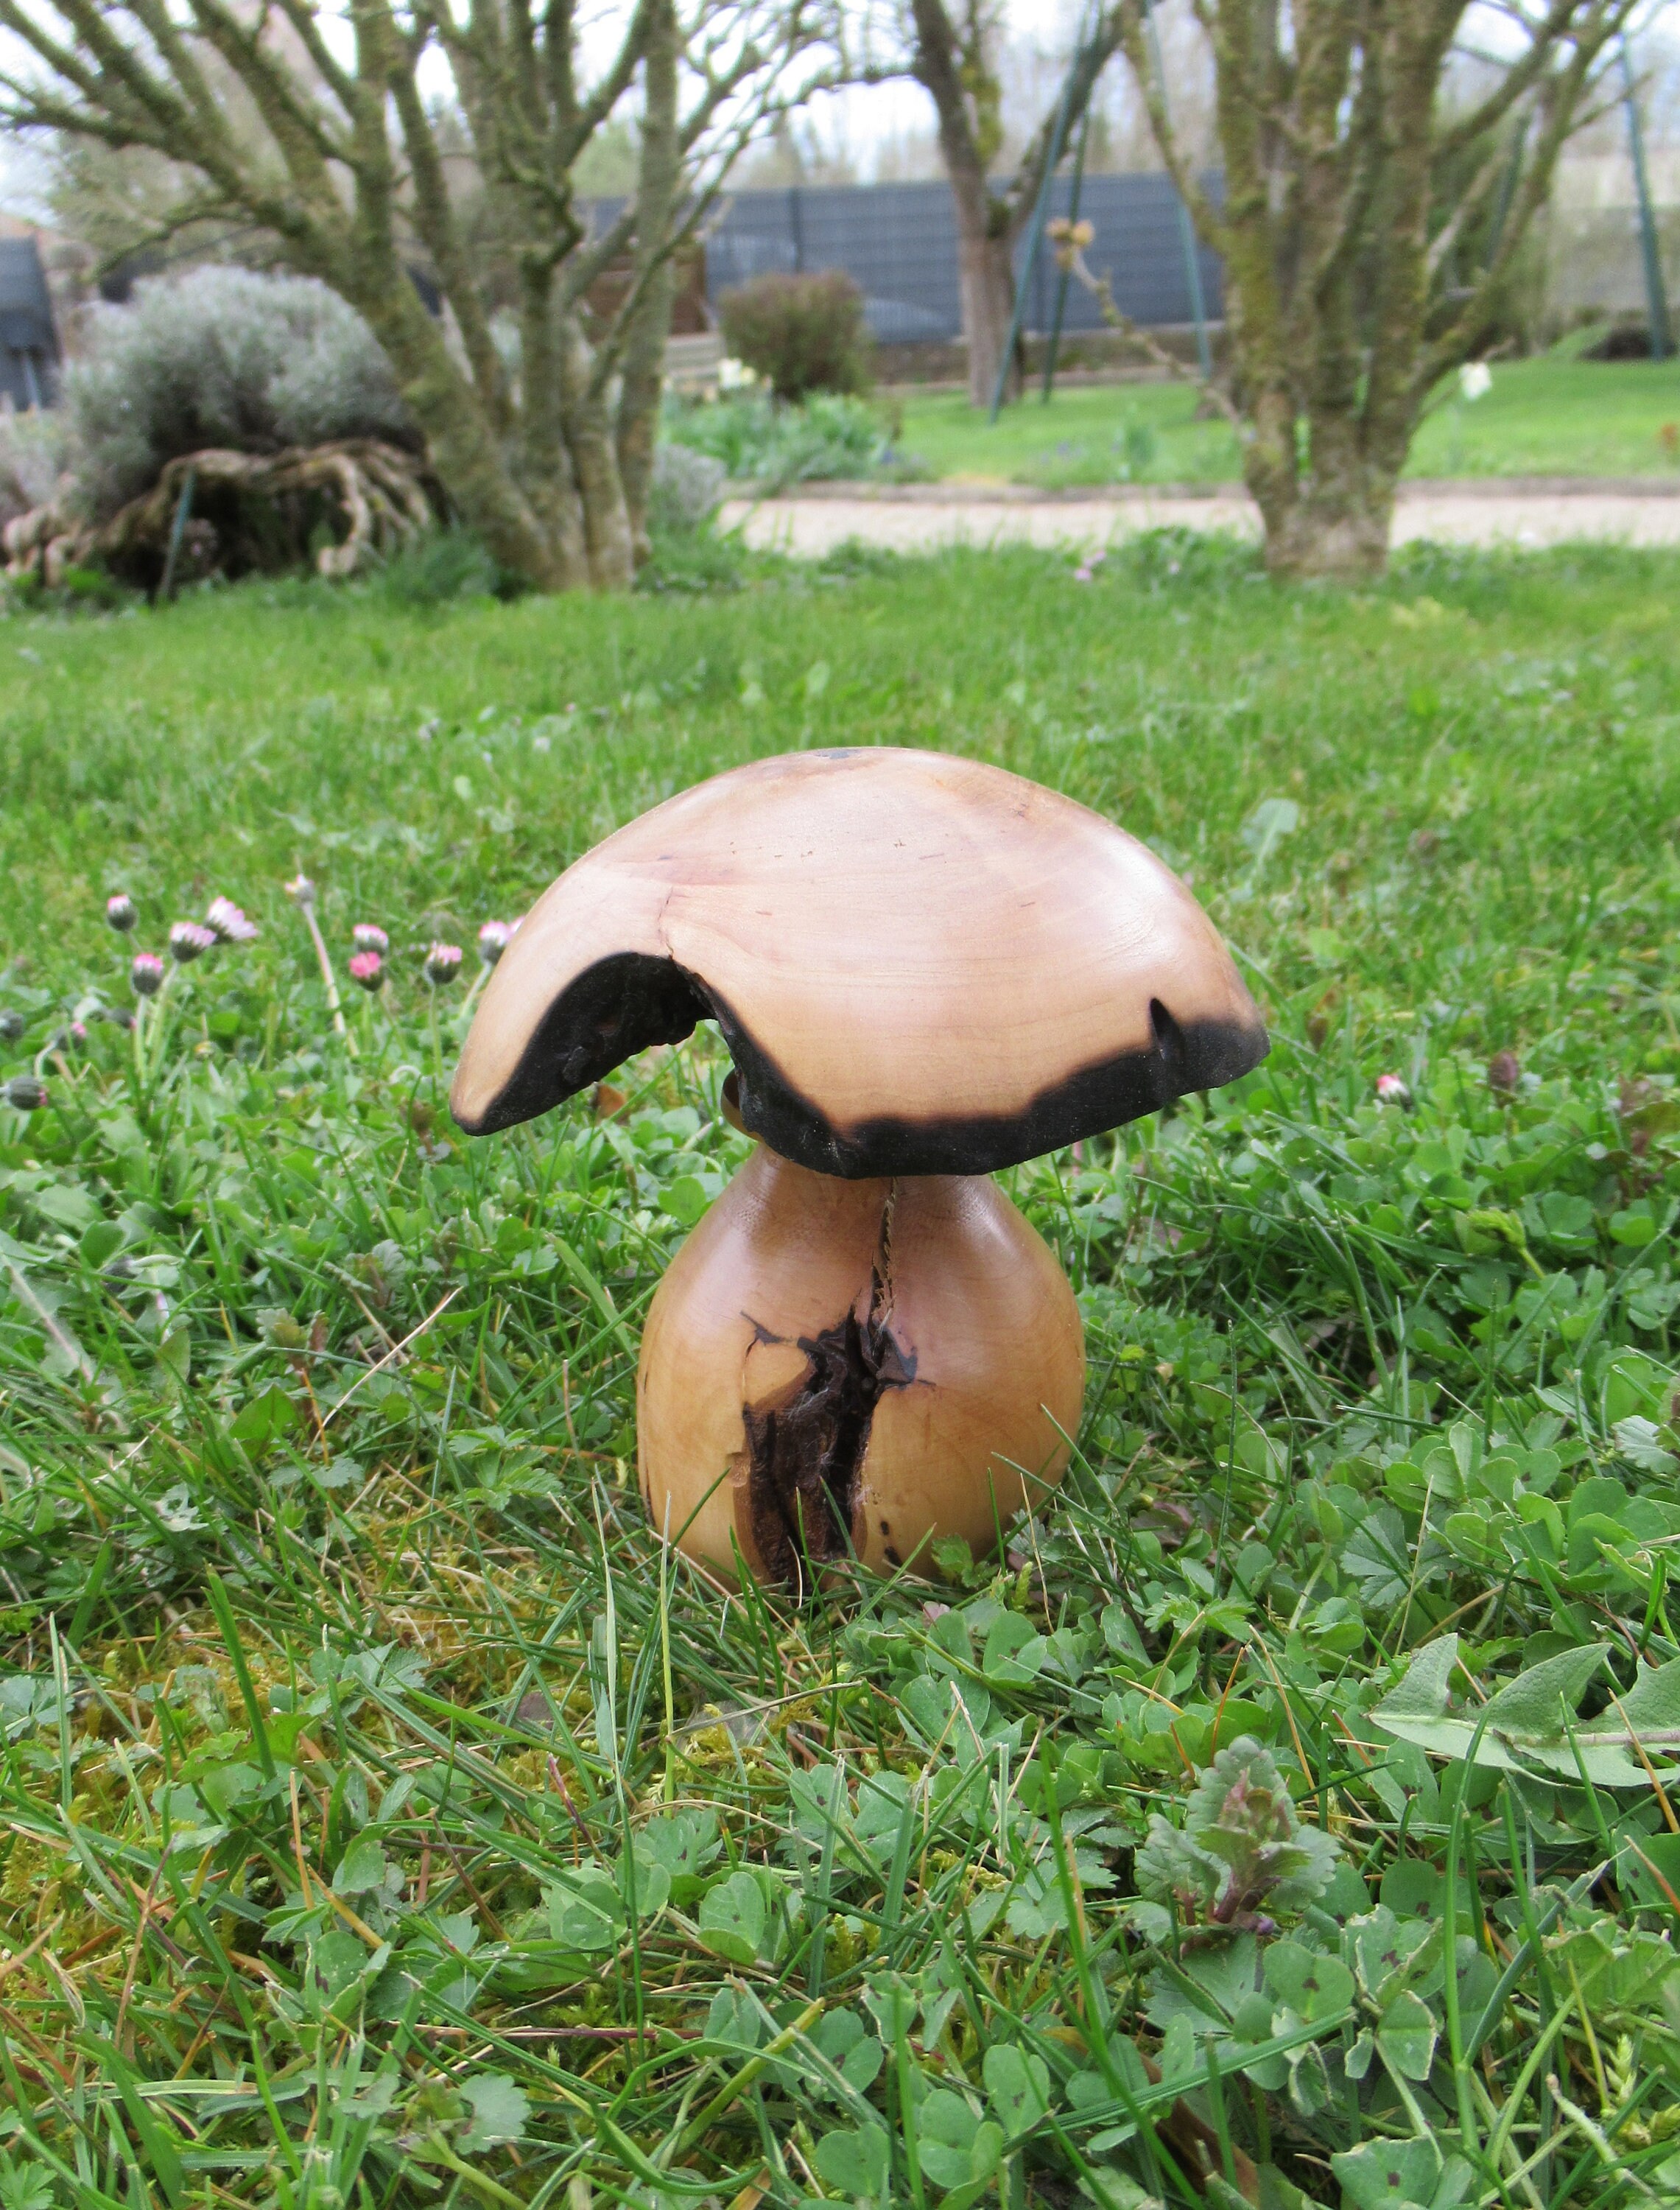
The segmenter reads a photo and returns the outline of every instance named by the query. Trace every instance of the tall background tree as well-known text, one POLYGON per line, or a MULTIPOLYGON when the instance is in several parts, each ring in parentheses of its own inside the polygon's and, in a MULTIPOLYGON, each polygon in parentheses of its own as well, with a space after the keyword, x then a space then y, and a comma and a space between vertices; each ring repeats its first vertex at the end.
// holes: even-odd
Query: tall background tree
MULTIPOLYGON (((1060 115, 1063 130, 1072 135, 1121 36, 1118 5, 1077 10, 1086 36, 1062 61, 1052 100, 1029 130, 1021 154, 1003 170, 1005 27, 1001 0, 894 0, 881 17, 864 9, 866 28, 856 70, 865 77, 910 76, 924 87, 934 106, 942 166, 952 191, 957 220, 961 324, 966 349, 969 396, 972 404, 991 406, 1003 358, 1015 307, 1014 250, 1038 196, 1060 115)), ((1019 362, 1010 363, 1005 397, 1019 396, 1019 362)))
POLYGON ((322 280, 360 312, 381 342, 453 504, 503 564, 545 589, 623 587, 631 579, 643 528, 676 257, 705 217, 737 155, 780 110, 800 103, 828 73, 823 0, 632 0, 611 32, 569 0, 461 0, 458 9, 425 0, 0 0, 0 22, 33 57, 0 76, 0 124, 163 157, 185 188, 154 214, 157 237, 205 223, 244 225, 280 263, 322 280), (612 220, 592 226, 580 201, 579 170, 604 134, 622 134, 634 110, 633 188, 612 220), (463 200, 474 195, 496 252, 479 251, 463 200), (445 312, 430 313, 411 273, 418 263, 436 286, 445 312), (501 328, 494 317, 498 279, 512 297, 501 328), (604 292, 598 281, 616 266, 623 280, 604 292))
POLYGON ((1200 189, 1147 63, 1146 0, 1119 0, 1120 35, 1164 159, 1207 241, 1224 257, 1232 409, 1243 442, 1245 480, 1264 519, 1268 563, 1277 574, 1364 576, 1385 565, 1396 484, 1420 416, 1439 383, 1488 345, 1504 288, 1568 137, 1596 110, 1595 83, 1637 0, 1503 0, 1496 11, 1447 0, 1193 0, 1212 51, 1224 199, 1217 207, 1200 189), (1474 45, 1473 93, 1448 97, 1474 45))

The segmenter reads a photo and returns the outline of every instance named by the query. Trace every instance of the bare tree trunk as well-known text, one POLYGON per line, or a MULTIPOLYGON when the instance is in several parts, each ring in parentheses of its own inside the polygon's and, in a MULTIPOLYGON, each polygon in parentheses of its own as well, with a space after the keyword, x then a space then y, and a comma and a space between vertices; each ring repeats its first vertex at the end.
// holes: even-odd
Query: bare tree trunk
MULTIPOLYGON (((941 151, 956 209, 962 330, 966 349, 970 403, 990 408, 996 393, 1015 305, 1012 251, 1044 178, 1046 164, 1063 142, 1057 132, 1078 124, 1105 64, 1122 39, 1122 7, 1099 11, 1073 63, 1070 82, 1035 132, 1012 179, 994 190, 989 174, 1003 148, 1002 90, 992 49, 997 24, 991 10, 972 3, 955 7, 950 0, 909 0, 915 43, 910 71, 934 100, 941 151)), ((1004 383, 1004 397, 1018 398, 1022 387, 1022 362, 1018 353, 1004 383)))
POLYGON ((639 565, 652 552, 647 532, 647 511, 664 383, 665 352, 676 287, 675 269, 668 260, 650 277, 647 292, 625 345, 617 433, 617 456, 635 563, 639 565))
POLYGON ((1367 472, 1319 479, 1266 524, 1266 559, 1268 572, 1281 579, 1337 578, 1353 581, 1380 577, 1386 567, 1394 504, 1394 483, 1372 480, 1367 472))
POLYGON ((650 33, 647 55, 635 281, 641 293, 632 307, 623 346, 617 429, 617 456, 635 561, 639 565, 651 551, 647 528, 647 511, 663 383, 664 362, 676 285, 675 262, 657 256, 675 211, 680 172, 678 141, 678 34, 673 7, 660 9, 650 33))
POLYGON ((392 364, 404 398, 425 435, 432 462, 459 514, 502 565, 548 590, 576 588, 584 579, 581 563, 568 557, 563 534, 527 499, 509 468, 506 450, 411 286, 402 278, 399 287, 384 287, 370 297, 348 280, 334 286, 364 315, 392 364))
POLYGON ((634 579, 635 566, 634 540, 611 422, 605 407, 592 405, 584 419, 575 426, 571 441, 582 498, 589 583, 600 591, 627 589, 634 579))
POLYGON ((575 314, 562 317, 559 353, 563 433, 581 498, 587 580, 597 589, 628 589, 635 572, 632 533, 607 396, 592 377, 593 359, 575 314))
MULTIPOLYGON (((959 274, 962 328, 966 344, 969 402, 978 408, 991 408, 1009 340, 1015 306, 1015 289, 1011 236, 993 234, 985 207, 975 212, 965 208, 959 191, 959 274)), ((1021 350, 1018 345, 1003 388, 1006 400, 1019 397, 1022 383, 1021 350)))

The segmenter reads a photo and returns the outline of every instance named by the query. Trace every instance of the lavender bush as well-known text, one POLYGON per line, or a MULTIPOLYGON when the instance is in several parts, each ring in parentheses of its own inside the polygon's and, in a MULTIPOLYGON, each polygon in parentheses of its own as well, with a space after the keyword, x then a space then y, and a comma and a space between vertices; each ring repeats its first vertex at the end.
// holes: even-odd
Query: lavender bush
POLYGON ((101 519, 150 486, 170 458, 212 447, 262 453, 352 437, 377 437, 412 446, 415 432, 388 362, 365 323, 332 292, 314 280, 226 267, 207 267, 139 285, 132 304, 96 310, 86 354, 66 371, 65 389, 83 501, 101 519))

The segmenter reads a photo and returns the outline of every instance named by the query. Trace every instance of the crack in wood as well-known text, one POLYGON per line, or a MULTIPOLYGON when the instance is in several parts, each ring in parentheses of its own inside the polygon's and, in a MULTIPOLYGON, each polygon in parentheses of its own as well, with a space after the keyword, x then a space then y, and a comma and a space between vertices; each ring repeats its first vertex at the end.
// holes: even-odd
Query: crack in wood
MULTIPOLYGON (((844 1559, 862 1546, 859 1489, 875 1409, 887 1390, 907 1386, 915 1380, 915 1357, 903 1350, 893 1334, 891 1225, 895 1185, 882 1212, 880 1263, 871 1269, 870 1295, 862 1319, 854 1304, 834 1326, 796 1343, 806 1359, 805 1371, 792 1386, 762 1404, 743 1406, 748 1460, 748 1506, 752 1535, 766 1573, 801 1597, 810 1591, 822 1565, 844 1559)), ((759 1326, 760 1340, 783 1341, 759 1326)))

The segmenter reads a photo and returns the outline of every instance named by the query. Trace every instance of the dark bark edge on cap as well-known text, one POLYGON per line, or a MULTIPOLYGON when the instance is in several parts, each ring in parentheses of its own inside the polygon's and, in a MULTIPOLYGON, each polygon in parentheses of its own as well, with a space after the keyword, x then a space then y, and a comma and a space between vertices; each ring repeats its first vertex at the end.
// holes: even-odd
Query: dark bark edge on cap
POLYGON ((1151 1000, 1152 1043, 1082 1068, 1043 1091, 1021 1113, 912 1120, 882 1116, 841 1132, 787 1084, 753 1038, 719 1005, 715 1012, 739 1072, 741 1114, 744 1128, 785 1157, 816 1172, 851 1180, 909 1174, 976 1174, 998 1171, 1142 1117, 1190 1092, 1219 1087, 1249 1072, 1267 1056, 1270 1042, 1263 1026, 1212 1018, 1179 1024, 1159 1000, 1151 1000))
POLYGON ((698 1019, 713 1017, 714 1005, 695 978, 670 959, 628 951, 599 961, 581 971, 553 1000, 537 1023, 509 1081, 479 1116, 465 1114, 452 1096, 451 1110, 459 1125, 471 1135, 493 1132, 537 1117, 599 1080, 625 1060, 654 1045, 679 1042, 690 1035, 698 1019))
POLYGON ((479 1118, 455 1117, 468 1133, 488 1133, 535 1117, 600 1079, 640 1050, 685 1039, 701 1018, 716 1017, 738 1072, 743 1125, 777 1153, 813 1171, 850 1180, 901 1174, 978 1174, 995 1172, 1144 1116, 1193 1091, 1218 1088, 1253 1070, 1268 1054, 1270 1042, 1262 1023, 1205 1017, 1181 1024, 1159 999, 1151 1000, 1152 1042, 1071 1072, 1017 1114, 912 1120, 882 1116, 840 1131, 784 1078, 775 1061, 732 1012, 694 975, 669 960, 628 951, 595 963, 559 994, 538 1024, 509 1082, 479 1118))

